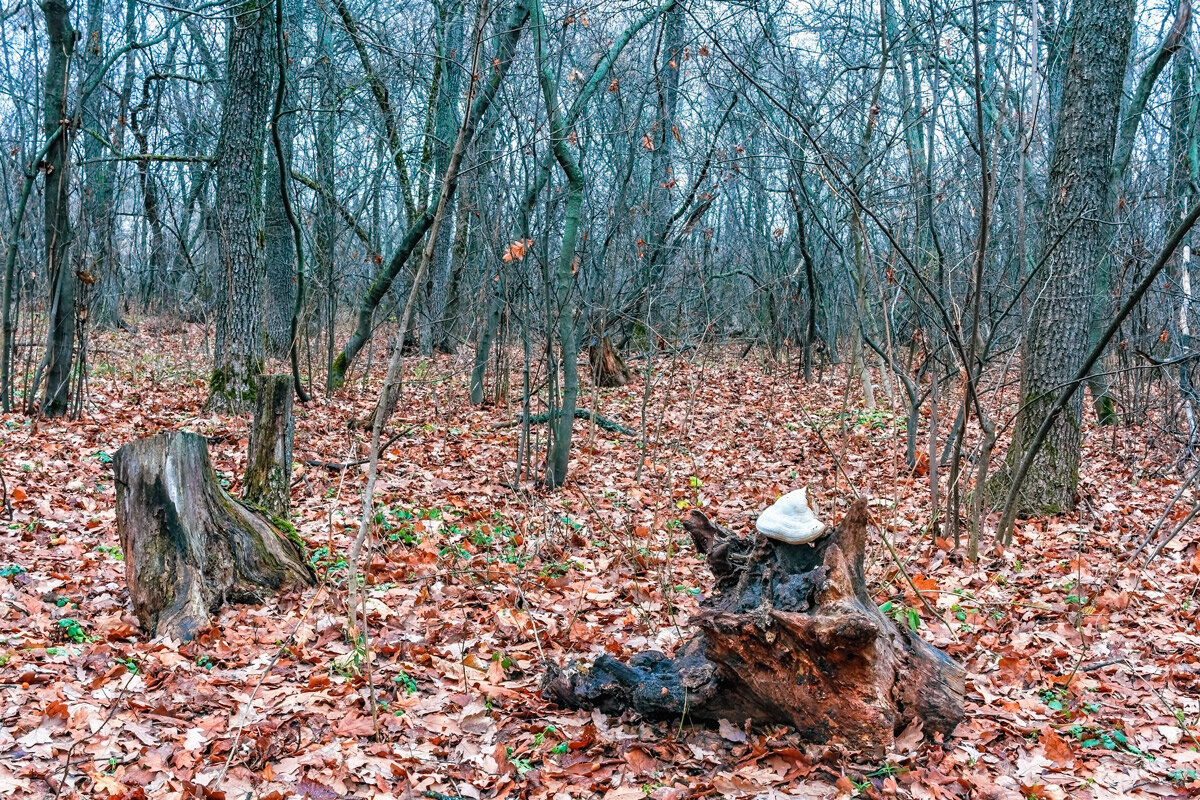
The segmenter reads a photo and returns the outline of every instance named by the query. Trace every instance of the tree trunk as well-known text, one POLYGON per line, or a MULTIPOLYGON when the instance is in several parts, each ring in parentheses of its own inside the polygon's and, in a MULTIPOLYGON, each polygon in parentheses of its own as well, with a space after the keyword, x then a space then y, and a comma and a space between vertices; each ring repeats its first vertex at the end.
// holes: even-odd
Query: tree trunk
POLYGON ((284 533, 258 513, 242 505, 221 488, 210 463, 205 438, 189 432, 171 432, 133 441, 115 453, 113 465, 117 489, 116 515, 131 601, 140 623, 151 635, 188 641, 211 625, 211 617, 227 602, 260 602, 266 595, 299 586, 314 585, 315 577, 303 559, 303 546, 294 533, 284 533))
POLYGON ((251 407, 256 380, 263 367, 262 316, 265 269, 262 194, 264 144, 273 71, 271 64, 273 22, 270 5, 258 0, 247 0, 237 7, 229 29, 226 92, 216 159, 216 235, 218 246, 214 364, 210 383, 209 410, 239 413, 251 407))
MULTIPOLYGON (((339 385, 343 382, 353 360, 371 338, 374 313, 388 292, 394 280, 434 221, 435 208, 440 204, 440 197, 433 197, 424 212, 411 223, 405 236, 383 272, 375 280, 359 304, 356 327, 342 351, 333 362, 333 382, 339 385)), ((472 135, 480 119, 486 114, 513 59, 529 13, 525 0, 519 0, 513 6, 498 43, 496 52, 492 59, 492 69, 490 81, 482 86, 469 108, 466 125, 472 135)), ((455 192, 458 183, 457 164, 453 171, 442 179, 443 191, 455 192)))
POLYGON ((554 155, 567 180, 567 198, 563 221, 561 244, 552 280, 553 299, 556 307, 551 310, 557 317, 559 356, 561 363, 561 393, 551 405, 552 410, 557 405, 558 415, 550 424, 551 439, 546 459, 545 484, 549 489, 563 486, 567 475, 578 391, 578 348, 576 336, 575 301, 576 248, 579 234, 581 205, 585 182, 584 173, 568 145, 569 130, 559 109, 558 88, 544 52, 545 21, 540 0, 530 0, 531 15, 537 34, 537 54, 539 77, 548 118, 554 155))
POLYGON ((320 20, 320 58, 317 66, 320 83, 320 113, 316 124, 315 145, 316 178, 321 190, 317 205, 314 238, 313 256, 316 279, 323 291, 323 313, 326 348, 326 394, 333 389, 333 365, 337 302, 337 284, 334 271, 334 254, 337 237, 336 220, 335 147, 338 108, 337 91, 337 75, 333 65, 332 25, 323 15, 320 20))
POLYGON ((293 385, 291 375, 261 375, 258 380, 255 414, 249 438, 249 451, 244 483, 244 498, 278 518, 287 518, 290 501, 290 487, 293 461, 292 457, 294 436, 293 407, 293 385))
MULTIPOLYGON (((1044 274, 1031 315, 1031 324, 1022 343, 1020 409, 1007 459, 1009 472, 1019 464, 1062 385, 1070 381, 1087 356, 1091 302, 1097 270, 1106 254, 1107 235, 1102 225, 1123 82, 1134 21, 1135 3, 1131 0, 1116 0, 1093 7, 1077 6, 1047 191, 1043 230, 1044 274)), ((1027 513, 1057 513, 1074 508, 1082 440, 1082 394, 1076 394, 1067 412, 1058 416, 1021 489, 1019 509, 1027 513)), ((992 486, 992 496, 1004 497, 1010 477, 1005 471, 992 486)))
POLYGON ((69 117, 67 91, 68 71, 77 35, 70 25, 68 6, 60 0, 47 0, 42 4, 50 44, 44 82, 44 131, 48 137, 54 137, 45 154, 45 198, 44 217, 46 260, 49 288, 46 384, 42 412, 49 416, 62 416, 68 412, 70 379, 74 350, 76 276, 67 261, 71 233, 69 218, 69 155, 74 123, 69 117))
POLYGON ((611 388, 625 386, 631 379, 630 371, 612 343, 609 336, 601 336, 598 342, 592 344, 589 348, 589 357, 592 382, 598 387, 611 388))
MULTIPOLYGON (((452 144, 460 125, 458 107, 462 90, 462 70, 458 64, 463 63, 464 21, 459 9, 452 9, 445 22, 445 37, 442 47, 442 76, 436 100, 436 120, 434 142, 434 167, 436 175, 445 175, 450 160, 452 144)), ((452 225, 445 223, 455 217, 454 207, 457 197, 456 193, 448 199, 447 217, 437 225, 436 240, 421 297, 421 310, 419 325, 420 352, 426 356, 432 355, 436 345, 443 341, 446 322, 444 317, 448 298, 450 271, 450 251, 453 233, 452 225)))
MULTIPOLYGON (((274 148, 267 146, 264 171, 265 188, 264 192, 265 274, 265 314, 267 351, 272 358, 283 359, 288 357, 291 344, 291 323, 297 290, 297 259, 292 231, 281 198, 281 174, 274 148)), ((286 165, 284 174, 290 175, 296 120, 293 96, 291 92, 285 94, 285 104, 277 123, 286 165)), ((283 10, 285 35, 293 35, 301 29, 296 17, 297 5, 293 0, 278 0, 284 3, 283 10)), ((275 76, 278 81, 278 69, 274 69, 275 76)))
POLYGON ((704 601, 694 621, 700 630, 671 658, 654 651, 637 654, 626 665, 605 654, 588 667, 573 664, 563 671, 551 667, 542 685, 549 698, 572 708, 598 708, 611 715, 631 709, 649 717, 678 720, 687 714, 701 720, 790 724, 809 742, 839 744, 872 757, 882 757, 902 730, 917 723, 927 735, 949 736, 963 717, 963 668, 878 610, 867 590, 863 566, 868 520, 866 501, 856 500, 841 523, 810 544, 788 545, 759 535, 754 539, 741 539, 694 510, 684 523, 716 579, 716 592, 704 601))
MULTIPOLYGON (((112 329, 120 324, 118 305, 120 291, 118 265, 114 244, 115 198, 114 185, 116 178, 115 162, 104 157, 102 142, 96 136, 85 136, 83 143, 85 163, 80 215, 81 271, 92 276, 96 284, 92 293, 91 325, 98 329, 112 329)), ((88 27, 82 60, 84 76, 90 76, 101 68, 104 59, 103 1, 88 0, 88 27)), ((108 112, 103 93, 93 92, 84 106, 82 124, 88 131, 106 131, 108 112)), ((122 108, 114 127, 113 144, 118 152, 122 147, 124 112, 122 108)), ((127 64, 125 86, 132 80, 132 74, 127 64)), ((122 93, 122 106, 128 99, 128 93, 122 93)))

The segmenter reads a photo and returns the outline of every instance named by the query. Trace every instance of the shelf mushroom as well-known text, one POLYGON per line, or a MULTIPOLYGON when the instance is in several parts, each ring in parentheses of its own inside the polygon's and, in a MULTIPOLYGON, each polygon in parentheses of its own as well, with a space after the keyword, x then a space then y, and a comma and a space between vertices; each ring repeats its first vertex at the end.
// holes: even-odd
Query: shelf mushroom
POLYGON ((787 493, 761 513, 756 522, 756 528, 761 534, 773 540, 793 545, 810 543, 821 537, 827 526, 817 518, 809 504, 806 487, 787 493))

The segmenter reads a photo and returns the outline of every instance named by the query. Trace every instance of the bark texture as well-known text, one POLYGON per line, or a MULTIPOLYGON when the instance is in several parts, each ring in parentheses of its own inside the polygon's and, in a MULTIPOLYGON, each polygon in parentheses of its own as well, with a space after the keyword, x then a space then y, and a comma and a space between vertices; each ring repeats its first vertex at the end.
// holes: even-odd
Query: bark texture
POLYGON ((303 558, 303 545, 221 489, 210 462, 204 437, 189 432, 171 432, 133 441, 116 452, 113 462, 117 491, 116 518, 131 601, 141 625, 149 634, 188 641, 210 626, 212 616, 227 602, 259 602, 268 594, 314 583, 315 577, 303 558))
POLYGON ((69 410, 70 382, 74 355, 76 274, 68 263, 71 229, 69 216, 70 164, 69 155, 76 123, 68 110, 67 84, 70 65, 78 33, 71 27, 68 6, 59 0, 48 0, 42 4, 50 44, 44 80, 44 131, 50 142, 45 155, 44 231, 49 292, 49 311, 45 391, 42 410, 48 416, 64 416, 69 410))
POLYGON ((596 386, 608 388, 620 387, 626 385, 631 380, 631 373, 624 361, 613 345, 609 336, 601 336, 599 340, 589 346, 589 358, 592 381, 596 386))
POLYGON ((630 709, 652 718, 744 721, 791 724, 807 742, 839 744, 874 758, 884 755, 898 733, 916 722, 927 735, 949 736, 963 717, 964 677, 962 667, 878 610, 866 589, 863 566, 868 519, 865 501, 857 500, 839 525, 811 544, 787 545, 758 536, 752 540, 738 537, 694 511, 684 523, 716 579, 716 592, 704 601, 694 621, 699 630, 672 659, 659 652, 640 653, 625 664, 605 654, 590 665, 576 663, 563 670, 551 667, 542 685, 549 698, 572 708, 598 708, 612 715, 630 709))
MULTIPOLYGON (((297 289, 296 273, 297 261, 292 231, 281 198, 280 169, 274 148, 267 146, 264 171, 265 291, 264 305, 267 349, 271 357, 281 359, 287 358, 291 344, 291 323, 297 289)), ((293 95, 290 91, 285 94, 285 105, 277 122, 286 167, 285 172, 290 175, 294 140, 296 131, 296 116, 293 95)), ((292 36, 301 29, 297 15, 298 3, 283 1, 284 35, 292 36)), ((279 80, 277 65, 272 71, 274 79, 279 80)))
POLYGON ((255 413, 249 439, 249 451, 244 483, 244 495, 246 500, 262 508, 271 514, 286 519, 290 503, 290 489, 293 459, 294 422, 293 417, 293 383, 290 375, 263 375, 258 379, 255 413))
POLYGON ((264 148, 273 71, 270 58, 273 29, 272 6, 262 0, 248 0, 236 6, 229 29, 226 92, 215 164, 216 181, 215 230, 219 260, 214 285, 216 298, 215 353, 208 406, 213 411, 243 412, 251 407, 256 379, 263 369, 263 301, 265 269, 262 193, 264 148))
MULTIPOLYGON (((1131 0, 1116 0, 1094 6, 1076 6, 1075 33, 1071 40, 1047 190, 1043 235, 1044 278, 1035 297, 1030 326, 1023 341, 1020 404, 1008 457, 1009 472, 1019 463, 1063 384, 1070 381, 1086 357, 1092 296, 1108 239, 1103 222, 1119 110, 1136 4, 1131 0)), ((1076 394, 1066 413, 1059 415, 1021 488, 1019 510, 1036 514, 1057 513, 1074 508, 1081 449, 1082 392, 1076 394)), ((1007 473, 1001 473, 991 494, 1002 497, 1007 490, 1007 473)))

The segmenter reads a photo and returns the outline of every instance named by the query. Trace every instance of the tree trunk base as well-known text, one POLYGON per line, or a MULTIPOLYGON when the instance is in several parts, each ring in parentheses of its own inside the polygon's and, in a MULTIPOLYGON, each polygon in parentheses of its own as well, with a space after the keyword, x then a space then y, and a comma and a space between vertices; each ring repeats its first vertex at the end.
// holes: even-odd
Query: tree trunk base
POLYGON ((624 361, 616 350, 608 336, 603 336, 594 344, 589 347, 589 357, 592 381, 597 386, 603 388, 614 388, 624 386, 631 380, 631 373, 624 361))
POLYGON ((613 715, 630 709, 650 718, 691 718, 792 725, 806 742, 839 744, 873 758, 883 757, 900 731, 919 723, 926 735, 948 737, 963 717, 964 673, 959 665, 878 610, 868 594, 862 567, 868 520, 865 500, 857 500, 840 524, 810 544, 788 545, 759 536, 752 540, 739 538, 694 510, 684 523, 716 579, 716 592, 704 601, 694 621, 700 629, 672 659, 659 652, 639 653, 624 665, 606 654, 590 665, 574 663, 564 670, 551 666, 542 688, 553 701, 572 708, 596 708, 613 715))
POLYGON ((293 414, 293 385, 291 375, 260 375, 257 383, 255 412, 250 434, 248 459, 244 479, 244 496, 247 501, 280 518, 286 519, 289 511, 293 456, 294 425, 293 414))
POLYGON ((153 635, 188 641, 210 626, 212 616, 227 602, 258 603, 267 595, 315 583, 315 576, 304 560, 303 545, 293 532, 285 533, 258 512, 245 507, 220 487, 210 462, 205 438, 189 432, 170 432, 130 442, 115 454, 113 464, 117 490, 116 516, 130 596, 135 613, 144 629, 153 635))

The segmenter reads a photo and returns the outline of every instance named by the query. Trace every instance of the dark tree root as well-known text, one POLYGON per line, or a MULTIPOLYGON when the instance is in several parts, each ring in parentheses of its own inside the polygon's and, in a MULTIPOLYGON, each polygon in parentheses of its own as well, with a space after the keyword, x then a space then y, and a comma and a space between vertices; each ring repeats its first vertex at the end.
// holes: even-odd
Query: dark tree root
POLYGON ((112 460, 117 490, 116 518, 133 609, 144 629, 156 636, 166 636, 186 642, 210 626, 211 615, 227 602, 259 602, 270 594, 315 583, 315 576, 303 558, 303 544, 259 512, 235 500, 220 485, 210 463, 205 438, 192 433, 172 432, 137 440, 120 448, 112 460))
POLYGON ((918 721, 926 735, 949 736, 963 717, 964 673, 959 665, 878 610, 866 589, 863 564, 868 519, 865 500, 857 500, 839 525, 811 544, 789 545, 759 537, 741 539, 694 510, 684 524, 714 575, 717 592, 703 601, 694 621, 699 630, 672 659, 659 652, 640 653, 624 664, 605 654, 589 665, 576 662, 564 669, 550 667, 542 689, 551 700, 570 708, 597 708, 613 716, 630 709, 649 718, 666 719, 686 715, 699 720, 788 724, 809 742, 839 744, 870 757, 881 757, 904 728, 918 721))

